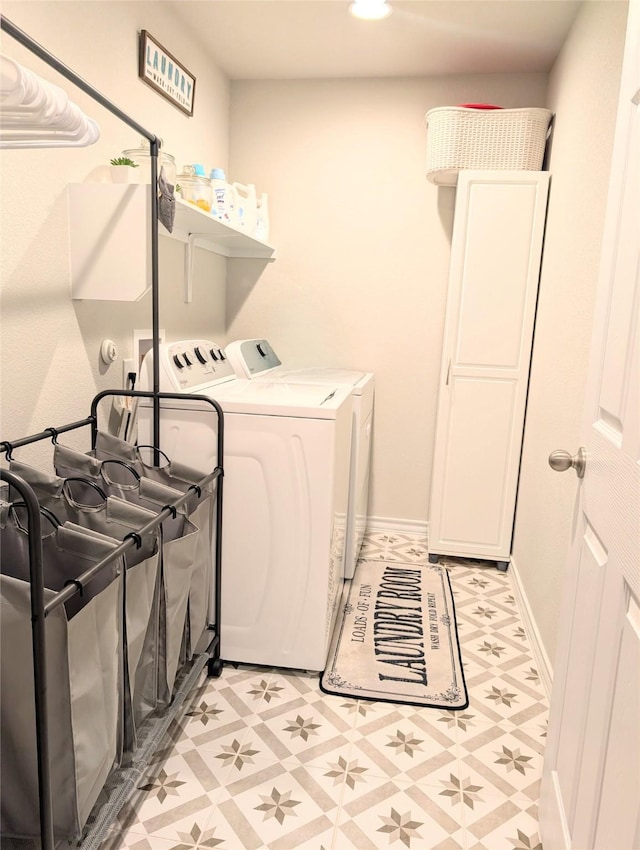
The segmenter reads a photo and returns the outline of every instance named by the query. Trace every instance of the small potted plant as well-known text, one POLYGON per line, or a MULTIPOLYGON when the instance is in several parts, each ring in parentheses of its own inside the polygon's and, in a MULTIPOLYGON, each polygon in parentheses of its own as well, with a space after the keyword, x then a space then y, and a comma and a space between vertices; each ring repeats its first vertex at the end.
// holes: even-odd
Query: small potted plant
POLYGON ((110 159, 110 167, 111 181, 114 183, 138 183, 138 174, 133 170, 138 168, 140 165, 128 157, 122 156, 110 159))

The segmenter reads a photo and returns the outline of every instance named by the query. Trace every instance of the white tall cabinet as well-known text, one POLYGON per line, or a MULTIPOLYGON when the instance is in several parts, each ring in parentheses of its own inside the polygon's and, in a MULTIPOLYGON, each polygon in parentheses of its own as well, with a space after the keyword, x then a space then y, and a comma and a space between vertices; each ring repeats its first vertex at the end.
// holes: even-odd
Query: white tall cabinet
POLYGON ((496 561, 500 569, 506 569, 510 558, 545 222, 550 178, 549 172, 519 171, 469 171, 460 171, 457 185, 434 453, 429 518, 429 550, 432 563, 442 555, 461 556, 496 561))

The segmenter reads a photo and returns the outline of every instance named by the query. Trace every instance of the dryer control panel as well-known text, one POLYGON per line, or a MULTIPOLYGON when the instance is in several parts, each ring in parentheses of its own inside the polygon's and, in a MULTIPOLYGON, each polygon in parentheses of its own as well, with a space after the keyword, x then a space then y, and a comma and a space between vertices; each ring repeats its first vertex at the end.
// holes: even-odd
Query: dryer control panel
POLYGON ((248 340, 239 340, 231 343, 224 349, 236 372, 239 377, 248 377, 265 373, 276 367, 280 366, 281 362, 269 342, 265 339, 252 339, 248 340))
MULTIPOLYGON (((221 347, 216 343, 206 340, 184 340, 177 342, 160 344, 159 349, 159 375, 161 392, 173 392, 196 393, 211 386, 236 379, 234 370, 221 347)), ((141 371, 140 388, 147 391, 153 389, 153 352, 149 351, 144 358, 141 371)))

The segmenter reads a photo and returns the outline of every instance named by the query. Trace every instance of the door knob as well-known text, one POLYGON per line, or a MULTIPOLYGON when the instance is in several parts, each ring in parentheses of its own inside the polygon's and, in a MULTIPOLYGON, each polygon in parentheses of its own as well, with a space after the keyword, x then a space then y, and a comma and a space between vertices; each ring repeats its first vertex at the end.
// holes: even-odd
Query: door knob
POLYGON ((562 472, 571 468, 575 469, 578 479, 584 476, 586 464, 586 451, 584 447, 580 447, 574 457, 568 451, 562 450, 555 450, 549 455, 548 462, 551 468, 557 471, 562 472))

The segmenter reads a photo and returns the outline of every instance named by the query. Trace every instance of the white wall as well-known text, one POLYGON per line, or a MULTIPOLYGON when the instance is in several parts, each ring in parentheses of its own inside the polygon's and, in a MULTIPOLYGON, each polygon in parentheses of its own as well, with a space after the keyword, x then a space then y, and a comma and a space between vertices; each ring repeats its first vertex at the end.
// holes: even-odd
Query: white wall
POLYGON ((277 247, 278 259, 259 276, 246 262, 233 264, 227 296, 228 339, 265 335, 285 362, 295 365, 325 365, 374 371, 377 376, 370 514, 425 523, 427 517, 436 402, 447 282, 454 190, 435 187, 425 179, 426 111, 447 104, 484 101, 509 106, 544 106, 547 80, 543 73, 462 77, 310 81, 232 82, 230 164, 233 180, 256 183, 259 191, 269 192, 273 244, 277 247))
MULTIPOLYGON (((183 246, 161 238, 161 322, 171 338, 202 334, 218 341, 265 334, 284 358, 295 365, 322 363, 375 371, 377 386, 371 514, 423 522, 427 516, 436 397, 446 290, 454 190, 434 188, 424 177, 425 112, 434 106, 483 100, 509 106, 548 106, 558 114, 551 162, 552 186, 514 550, 516 563, 547 653, 553 658, 560 576, 569 539, 576 480, 549 472, 545 458, 554 447, 578 448, 582 396, 627 4, 610 0, 585 3, 548 83, 544 74, 416 79, 238 82, 231 86, 231 136, 229 141, 229 84, 161 2, 9 2, 1 11, 159 136, 180 165, 196 159, 228 168, 231 177, 269 192, 276 262, 229 261, 229 285, 225 294, 225 261, 205 251, 196 253, 194 303, 183 305, 183 246), (187 65, 197 78, 195 118, 189 119, 137 79, 137 32, 144 27, 187 65)), ((73 98, 101 123, 102 139, 90 149, 1 153, 2 267, 2 439, 9 439, 85 416, 95 391, 121 383, 121 359, 107 370, 98 360, 99 342, 108 335, 121 344, 121 358, 131 354, 131 329, 150 326, 150 299, 127 305, 70 301, 64 192, 67 183, 81 181, 112 156, 138 143, 134 133, 80 94, 73 98)), ((2 34, 2 50, 54 82, 62 79, 2 34)), ((49 458, 46 447, 21 449, 22 460, 49 458)))
POLYGON ((552 180, 545 243, 514 544, 514 558, 547 656, 553 662, 560 600, 561 575, 570 539, 578 482, 573 472, 561 474, 551 471, 546 461, 550 452, 561 447, 574 453, 580 444, 583 401, 617 101, 627 10, 626 2, 592 0, 584 4, 550 76, 548 105, 556 114, 551 160, 552 180))
MULTIPOLYGON (((2 419, 0 424, 3 439, 13 439, 87 416, 91 398, 101 389, 122 385, 122 358, 132 355, 132 329, 151 327, 151 295, 136 303, 72 301, 69 294, 68 239, 65 192, 69 182, 82 182, 126 148, 139 146, 140 137, 2 32, 2 52, 59 86, 101 125, 101 140, 89 148, 1 152, 2 248, 2 419), (99 359, 100 341, 109 336, 120 344, 121 358, 107 369, 99 359)), ((164 139, 164 149, 175 156, 180 171, 184 163, 202 160, 225 167, 228 163, 229 82, 195 44, 164 4, 143 2, 2 2, 2 13, 146 128, 164 139), (191 119, 138 79, 138 30, 146 29, 196 76, 195 115, 191 119)), ((219 338, 224 336, 226 260, 199 250, 195 261, 194 302, 183 304, 183 246, 173 240, 160 238, 160 323, 170 338, 204 334, 219 338)), ((47 461, 51 450, 42 444, 20 450, 20 458, 47 461)), ((127 266, 127 240, 122 243, 121 263, 127 266)))

